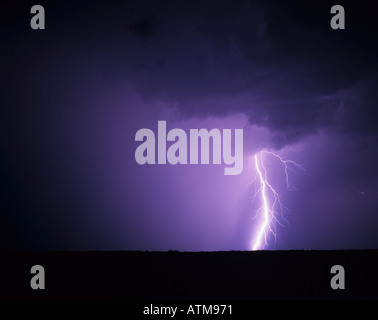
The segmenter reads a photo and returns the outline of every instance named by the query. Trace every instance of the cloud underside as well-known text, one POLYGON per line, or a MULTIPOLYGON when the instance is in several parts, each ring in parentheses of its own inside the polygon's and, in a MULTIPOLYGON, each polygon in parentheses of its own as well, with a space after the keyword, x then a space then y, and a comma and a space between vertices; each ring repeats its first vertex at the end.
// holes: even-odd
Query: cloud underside
POLYGON ((222 3, 209 2, 196 6, 185 5, 180 8, 172 4, 170 8, 157 8, 154 13, 136 18, 129 30, 134 46, 127 52, 134 58, 128 68, 133 84, 143 97, 150 100, 162 100, 175 107, 182 117, 225 116, 236 113, 244 113, 251 124, 267 128, 274 133, 274 144, 285 145, 328 126, 336 126, 342 130, 365 134, 375 133, 378 127, 376 105, 377 98, 376 49, 371 46, 369 35, 362 37, 357 33, 338 33, 329 27, 330 14, 326 14, 323 20, 310 16, 306 20, 300 12, 301 8, 242 1, 233 3, 227 1, 222 3))

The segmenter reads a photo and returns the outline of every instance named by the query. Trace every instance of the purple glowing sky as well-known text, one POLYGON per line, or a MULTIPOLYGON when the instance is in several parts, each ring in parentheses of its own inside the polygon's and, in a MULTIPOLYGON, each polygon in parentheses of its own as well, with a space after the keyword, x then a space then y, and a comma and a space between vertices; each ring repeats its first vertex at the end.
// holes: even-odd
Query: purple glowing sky
MULTIPOLYGON (((297 0, 288 4, 276 1, 202 1, 194 4, 190 1, 114 1, 111 5, 101 1, 91 2, 91 7, 65 2, 49 4, 47 28, 43 33, 31 32, 19 8, 8 2, 9 14, 1 23, 1 90, 0 141, 1 153, 1 248, 128 250, 249 250, 258 223, 254 216, 260 204, 250 199, 253 194, 251 183, 255 175, 254 155, 262 149, 272 150, 305 166, 307 175, 291 175, 291 183, 298 189, 286 192, 284 171, 274 162, 268 163, 272 179, 288 211, 282 224, 277 226, 277 238, 270 238, 268 249, 341 249, 378 247, 378 184, 377 53, 375 21, 356 14, 370 15, 374 11, 355 7, 350 11, 350 28, 339 34, 329 29, 329 4, 305 4, 297 0), (224 176, 224 165, 140 166, 135 162, 134 153, 139 143, 134 141, 136 130, 149 128, 157 132, 157 120, 167 120, 167 129, 214 128, 244 128, 244 170, 239 176, 224 176), (312 14, 304 17, 305 10, 311 10, 312 14)), ((25 13, 31 9, 25 4, 25 13)))

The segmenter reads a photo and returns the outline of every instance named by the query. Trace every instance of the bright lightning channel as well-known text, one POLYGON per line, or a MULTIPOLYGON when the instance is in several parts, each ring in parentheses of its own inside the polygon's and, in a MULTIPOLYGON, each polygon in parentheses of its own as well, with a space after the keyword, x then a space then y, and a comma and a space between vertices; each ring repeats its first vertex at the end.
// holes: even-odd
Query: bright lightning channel
POLYGON ((307 173, 304 167, 291 160, 285 160, 279 155, 266 150, 263 150, 254 155, 256 175, 254 182, 259 185, 256 189, 256 191, 252 198, 253 199, 260 195, 262 204, 260 208, 257 210, 257 214, 262 216, 262 222, 258 228, 257 235, 252 244, 252 250, 262 250, 267 244, 268 235, 271 233, 276 238, 276 230, 275 225, 280 222, 277 218, 277 214, 283 214, 284 209, 287 209, 282 203, 278 192, 277 192, 269 181, 266 167, 264 163, 264 156, 268 155, 279 160, 283 166, 286 180, 286 186, 288 191, 296 189, 289 184, 289 171, 307 173))

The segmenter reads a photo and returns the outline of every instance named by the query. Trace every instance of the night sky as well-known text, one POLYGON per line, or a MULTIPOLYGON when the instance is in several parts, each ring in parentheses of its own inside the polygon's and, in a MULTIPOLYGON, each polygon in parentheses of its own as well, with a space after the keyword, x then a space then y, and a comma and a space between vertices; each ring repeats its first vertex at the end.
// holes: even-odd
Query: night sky
POLYGON ((260 205, 259 198, 252 201, 254 172, 253 155, 263 149, 273 151, 304 166, 307 174, 290 173, 290 182, 296 189, 288 192, 282 185, 283 174, 281 165, 272 159, 268 166, 286 209, 277 226, 276 237, 269 235, 267 249, 277 250, 300 249, 378 249, 378 14, 373 1, 341 1, 153 0, 120 1, 49 1, 35 2, 7 1, 2 5, 0 27, 0 248, 4 250, 169 250, 197 251, 208 250, 249 250, 259 221, 255 214, 260 205), (224 165, 137 165, 134 152, 140 143, 135 141, 135 133, 143 127, 157 131, 158 120, 167 120, 167 129, 214 128, 244 128, 244 170, 240 175, 225 176, 224 165), (46 30, 30 29, 30 8, 35 4, 43 5, 46 12, 46 30), (346 30, 332 30, 330 8, 335 4, 343 5, 346 13, 346 30))

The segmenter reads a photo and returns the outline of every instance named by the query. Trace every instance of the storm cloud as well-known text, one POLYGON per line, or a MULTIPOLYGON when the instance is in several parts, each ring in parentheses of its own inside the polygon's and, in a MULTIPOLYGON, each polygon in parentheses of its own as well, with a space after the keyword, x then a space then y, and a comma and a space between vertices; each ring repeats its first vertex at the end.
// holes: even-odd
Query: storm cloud
POLYGON ((168 2, 153 11, 154 16, 142 16, 132 25, 145 24, 152 28, 150 20, 157 21, 149 38, 141 35, 132 43, 133 63, 130 67, 133 86, 147 99, 162 100, 172 105, 180 115, 187 117, 223 116, 239 112, 247 116, 250 124, 266 127, 276 133, 274 142, 282 146, 331 125, 340 125, 342 129, 364 128, 364 132, 376 131, 377 125, 376 100, 374 94, 377 83, 376 75, 377 67, 376 57, 377 49, 370 43, 377 35, 377 30, 362 22, 365 18, 359 12, 349 12, 348 19, 349 28, 340 32, 332 30, 329 25, 330 15, 325 5, 293 3, 289 6, 281 4, 246 1, 208 1, 200 5, 184 2, 168 2), (353 117, 354 110, 359 110, 360 117, 353 117))

